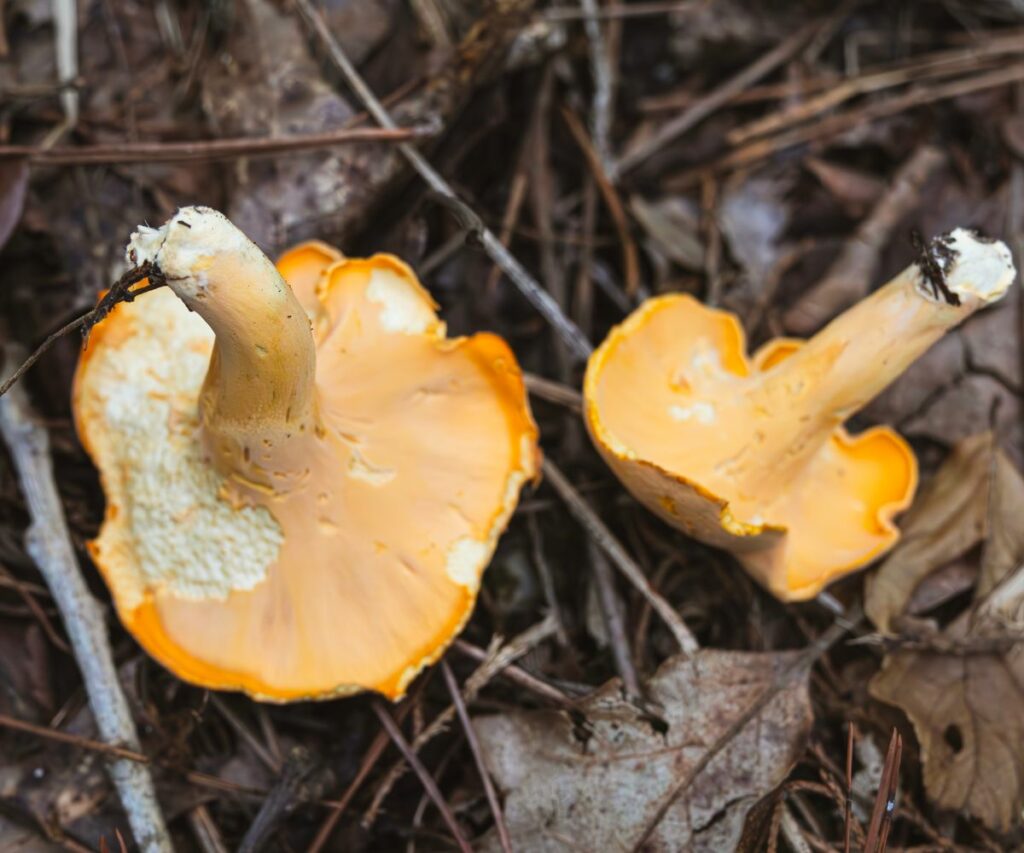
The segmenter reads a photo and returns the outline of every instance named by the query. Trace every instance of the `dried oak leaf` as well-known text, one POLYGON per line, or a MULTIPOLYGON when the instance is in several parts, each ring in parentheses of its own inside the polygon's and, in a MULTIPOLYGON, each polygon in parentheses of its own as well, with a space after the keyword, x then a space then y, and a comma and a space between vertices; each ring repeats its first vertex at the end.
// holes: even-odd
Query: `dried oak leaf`
POLYGON ((921 746, 926 791, 939 807, 966 812, 1001 832, 1020 822, 1024 799, 1024 661, 1024 645, 1003 643, 1024 630, 1024 515, 1024 479, 987 433, 961 441, 908 516, 903 540, 867 585, 866 612, 882 633, 891 634, 902 626, 915 626, 916 639, 932 646, 925 651, 899 649, 887 655, 880 672, 869 685, 873 696, 903 709, 911 721, 921 746), (933 623, 908 620, 905 614, 914 594, 943 568, 982 544, 974 601, 942 631, 933 623))
MULTIPOLYGON (((704 650, 689 658, 678 656, 665 662, 647 684, 648 698, 659 707, 664 725, 644 714, 624 698, 619 680, 609 682, 580 703, 576 714, 553 711, 518 712, 474 719, 487 767, 505 796, 505 817, 516 850, 562 853, 566 850, 632 850, 668 799, 733 723, 797 661, 798 653, 762 654, 704 650)), ((802 752, 812 721, 805 675, 794 677, 718 752, 669 807, 643 848, 647 851, 736 849, 747 814, 760 798, 780 784, 802 752)), ((484 839, 483 850, 499 849, 493 834, 484 839)))

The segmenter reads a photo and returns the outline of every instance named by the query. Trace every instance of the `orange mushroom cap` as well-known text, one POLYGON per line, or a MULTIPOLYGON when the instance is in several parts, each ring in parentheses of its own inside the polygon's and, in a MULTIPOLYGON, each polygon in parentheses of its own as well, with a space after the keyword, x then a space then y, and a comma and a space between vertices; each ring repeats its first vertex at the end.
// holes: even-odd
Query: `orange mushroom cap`
POLYGON ((784 602, 812 598, 830 582, 870 562, 893 545, 900 535, 893 518, 911 502, 917 483, 917 462, 908 444, 889 427, 877 427, 852 437, 841 424, 879 393, 951 327, 1004 294, 1016 275, 1006 246, 959 229, 947 238, 944 274, 956 306, 932 290, 915 264, 806 342, 783 338, 769 343, 748 360, 743 331, 733 314, 704 306, 690 296, 675 294, 650 299, 610 334, 589 361, 584 387, 586 424, 599 451, 630 493, 665 521, 696 538, 731 551, 757 580, 784 602))
POLYGON ((269 701, 325 698, 369 689, 397 699, 420 670, 436 660, 469 618, 483 571, 518 500, 520 486, 538 472, 537 434, 515 358, 503 340, 488 333, 448 340, 431 299, 408 266, 390 255, 350 260, 325 244, 307 243, 282 255, 277 268, 220 213, 199 207, 182 209, 161 229, 139 229, 128 248, 131 263, 151 262, 170 285, 115 309, 95 331, 78 366, 72 403, 79 435, 100 471, 108 503, 102 529, 90 547, 126 627, 152 655, 185 680, 211 688, 240 690, 269 701))

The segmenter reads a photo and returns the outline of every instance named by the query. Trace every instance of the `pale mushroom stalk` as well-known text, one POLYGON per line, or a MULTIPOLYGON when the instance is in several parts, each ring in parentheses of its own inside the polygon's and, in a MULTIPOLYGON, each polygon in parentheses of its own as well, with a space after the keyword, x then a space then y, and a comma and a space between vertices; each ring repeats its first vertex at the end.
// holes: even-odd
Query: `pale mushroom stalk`
POLYGON ((200 399, 204 442, 220 472, 263 484, 269 478, 255 459, 269 463, 290 439, 316 427, 315 378, 316 350, 308 316, 271 261, 220 214, 204 207, 183 208, 160 229, 142 228, 133 235, 128 254, 138 264, 150 262, 163 274, 169 287, 192 310, 201 315, 215 334, 215 344, 200 399))
POLYGON ((966 230, 958 229, 948 239, 950 254, 943 271, 949 291, 960 301, 956 306, 925 282, 915 264, 841 315, 803 345, 782 340, 773 347, 777 354, 792 350, 782 361, 749 379, 754 409, 773 419, 773 430, 752 430, 753 448, 733 470, 742 494, 763 494, 769 485, 783 483, 807 464, 840 425, 882 392, 941 337, 979 309, 1003 296, 1013 279, 1014 267, 1005 244, 981 239, 966 230))

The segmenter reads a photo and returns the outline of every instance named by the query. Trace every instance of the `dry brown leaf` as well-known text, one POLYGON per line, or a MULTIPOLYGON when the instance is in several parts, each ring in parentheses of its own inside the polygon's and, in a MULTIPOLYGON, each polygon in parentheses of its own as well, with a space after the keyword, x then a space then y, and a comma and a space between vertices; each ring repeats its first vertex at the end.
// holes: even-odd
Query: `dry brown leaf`
POLYGON ((996 830, 1006 831, 1021 820, 1024 797, 1024 673, 1024 646, 986 645, 1024 631, 1024 480, 988 432, 961 442, 908 516, 904 539, 868 585, 866 613, 884 633, 893 633, 918 588, 934 574, 983 542, 980 570, 973 603, 940 633, 937 628, 917 638, 932 642, 937 651, 897 650, 887 656, 880 673, 870 683, 873 696, 903 709, 913 724, 921 747, 926 791, 939 807, 969 813, 996 830))
POLYGON ((704 265, 704 248, 699 236, 699 224, 696 212, 690 209, 682 198, 668 197, 650 201, 639 195, 633 195, 629 202, 632 213, 649 238, 649 250, 658 252, 685 269, 691 271, 701 271, 704 265))
POLYGON ((828 191, 849 216, 860 218, 878 199, 885 192, 886 183, 874 175, 846 166, 840 165, 815 157, 807 157, 803 164, 828 191))
MULTIPOLYGON (((579 704, 578 715, 555 711, 520 712, 474 719, 487 766, 505 797, 505 816, 515 849, 539 853, 572 850, 631 850, 675 786, 687 777, 729 726, 798 658, 796 653, 762 654, 704 650, 691 658, 680 656, 668 660, 647 683, 648 696, 660 708, 665 727, 624 700, 618 679, 610 682, 579 704)), ((715 756, 672 805, 645 845, 645 851, 736 849, 747 814, 758 800, 781 783, 801 753, 812 722, 806 679, 793 679, 715 756)), ((499 849, 494 835, 485 839, 482 850, 499 849)))
POLYGON ((1006 831, 1019 821, 1024 800, 1019 771, 1024 762, 1024 659, 1020 652, 1008 657, 994 654, 953 655, 940 653, 903 651, 888 655, 882 671, 871 683, 870 692, 880 700, 899 706, 911 720, 921 746, 925 787, 930 798, 941 808, 970 813, 994 829, 1006 831))
POLYGON ((902 539, 874 576, 868 578, 866 588, 865 613, 882 633, 895 633, 893 620, 903 614, 916 589, 928 576, 965 553, 985 536, 993 441, 991 434, 985 433, 968 439, 957 446, 943 466, 916 501, 904 519, 902 539))
POLYGON ((979 373, 969 373, 952 384, 931 401, 916 415, 900 425, 901 431, 910 436, 927 438, 947 444, 952 444, 993 426, 1003 438, 1009 457, 1019 464, 1023 461, 1020 454, 1024 443, 1024 415, 1020 397, 995 378, 979 373))

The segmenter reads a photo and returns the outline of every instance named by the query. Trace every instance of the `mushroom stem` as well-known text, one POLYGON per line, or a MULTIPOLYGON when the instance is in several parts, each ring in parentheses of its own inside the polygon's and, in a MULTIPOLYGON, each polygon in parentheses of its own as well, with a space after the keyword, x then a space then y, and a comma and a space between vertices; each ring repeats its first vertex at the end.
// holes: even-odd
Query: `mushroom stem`
POLYGON ((927 280, 918 264, 912 265, 880 289, 838 317, 814 337, 762 373, 753 390, 757 410, 770 413, 775 422, 790 428, 766 430, 752 466, 747 469, 747 485, 766 485, 798 470, 814 455, 844 421, 878 395, 950 329, 982 307, 1001 298, 1014 279, 1015 271, 1008 248, 1001 242, 985 240, 961 228, 928 249, 950 293, 949 300, 927 280))
POLYGON ((315 345, 307 315, 271 261, 223 215, 207 207, 184 207, 160 229, 143 228, 134 234, 128 248, 129 261, 138 264, 148 261, 161 271, 177 296, 207 322, 217 337, 200 399, 200 410, 207 447, 221 471, 258 483, 266 479, 252 460, 278 446, 315 425, 315 345))

